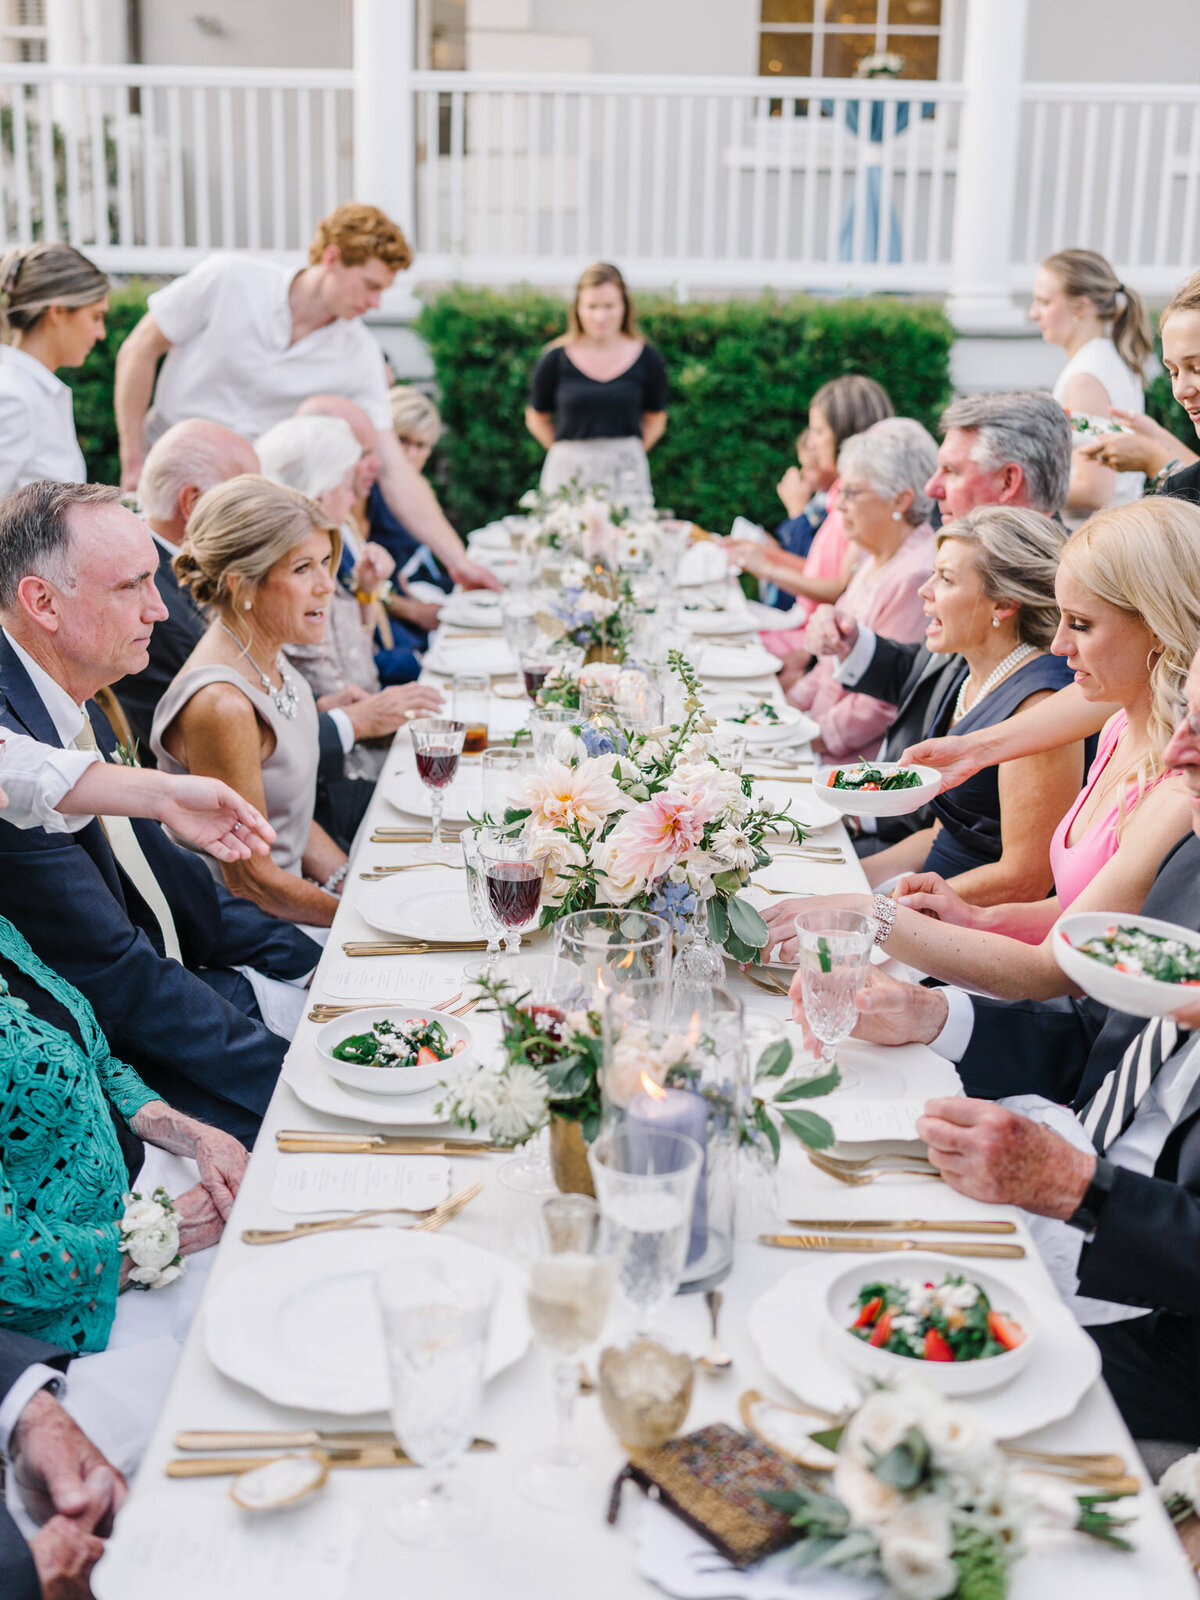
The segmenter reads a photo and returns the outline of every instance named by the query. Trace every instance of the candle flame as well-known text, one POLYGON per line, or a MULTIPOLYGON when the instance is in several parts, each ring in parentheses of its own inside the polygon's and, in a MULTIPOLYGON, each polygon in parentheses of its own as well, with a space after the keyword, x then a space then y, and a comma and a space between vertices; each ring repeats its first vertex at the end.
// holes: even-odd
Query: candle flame
POLYGON ((616 963, 617 970, 627 970, 632 966, 635 952, 631 949, 622 960, 616 963))
POLYGON ((701 1033, 701 1020, 699 1010, 693 1012, 689 1025, 687 1035, 689 1044, 694 1046, 697 1042, 701 1033))
POLYGON ((653 1099, 661 1101, 667 1099, 667 1090, 662 1086, 644 1070, 640 1073, 640 1079, 642 1090, 653 1099))

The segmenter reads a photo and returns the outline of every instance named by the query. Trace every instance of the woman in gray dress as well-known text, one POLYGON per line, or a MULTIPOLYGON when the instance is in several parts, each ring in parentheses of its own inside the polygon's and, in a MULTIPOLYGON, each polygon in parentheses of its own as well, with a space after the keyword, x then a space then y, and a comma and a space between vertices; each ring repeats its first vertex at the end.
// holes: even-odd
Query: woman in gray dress
POLYGON ((162 770, 220 777, 268 816, 277 836, 269 857, 227 864, 220 869, 230 889, 283 919, 315 926, 331 925, 346 867, 345 855, 313 819, 319 751, 317 713, 310 687, 282 655, 285 641, 319 644, 324 634, 340 551, 340 532, 317 503, 295 490, 249 475, 232 479, 200 497, 173 565, 180 581, 210 613, 211 625, 158 705, 150 741, 162 770))

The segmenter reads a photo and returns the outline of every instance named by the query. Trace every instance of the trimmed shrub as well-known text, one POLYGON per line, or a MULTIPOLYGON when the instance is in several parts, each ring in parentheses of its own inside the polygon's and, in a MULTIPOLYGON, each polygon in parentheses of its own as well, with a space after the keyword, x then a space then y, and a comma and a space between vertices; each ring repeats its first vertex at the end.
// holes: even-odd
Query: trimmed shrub
MULTIPOLYGON (((664 356, 671 386, 667 432, 651 455, 656 501, 723 533, 739 513, 772 528, 784 514, 773 487, 794 457, 795 436, 805 423, 808 398, 823 382, 845 373, 866 372, 888 389, 898 414, 914 417, 932 430, 950 394, 949 355, 955 334, 939 307, 881 297, 834 300, 768 298, 684 304, 638 297, 638 316, 643 332, 664 356)), ((434 470, 447 514, 464 531, 511 511, 520 495, 537 481, 544 453, 523 427, 529 376, 542 346, 565 329, 564 301, 528 288, 510 293, 456 286, 427 303, 416 325, 434 358, 446 430, 434 470)))

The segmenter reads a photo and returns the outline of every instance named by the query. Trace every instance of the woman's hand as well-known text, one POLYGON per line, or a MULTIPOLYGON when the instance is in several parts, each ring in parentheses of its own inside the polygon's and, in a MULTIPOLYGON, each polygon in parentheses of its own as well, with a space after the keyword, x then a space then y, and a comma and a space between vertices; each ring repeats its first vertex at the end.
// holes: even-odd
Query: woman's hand
POLYGON ((812 487, 806 480, 799 467, 793 464, 784 473, 776 487, 777 493, 790 520, 799 516, 810 500, 814 491, 812 487))
POLYGON ((770 549, 751 540, 743 539, 725 539, 724 549, 731 565, 760 578, 767 578, 773 553, 770 549))
POLYGON ((199 1168, 201 1184, 208 1193, 222 1220, 228 1218, 248 1165, 248 1151, 237 1139, 217 1128, 199 1125, 200 1131, 196 1139, 193 1155, 199 1168))
POLYGON ((1196 458, 1191 451, 1151 417, 1110 406, 1109 415, 1131 431, 1097 436, 1079 447, 1078 453, 1117 471, 1141 471, 1152 477, 1174 458, 1183 465, 1196 458))
POLYGON ((386 548, 376 542, 366 542, 352 574, 352 588, 357 591, 373 592, 384 582, 392 577, 395 570, 395 560, 386 548))
POLYGON ((975 908, 962 899, 937 872, 919 872, 900 875, 893 894, 897 904, 948 923, 963 927, 974 927, 975 908))
POLYGON ((198 1184, 173 1199, 179 1234, 179 1253, 184 1256, 196 1253, 217 1243, 223 1231, 224 1219, 216 1207, 210 1194, 203 1184, 198 1184))
POLYGON ((768 926, 769 934, 766 949, 770 952, 779 942, 781 961, 794 962, 797 958, 798 943, 794 927, 794 919, 798 914, 819 911, 847 910, 871 916, 874 897, 864 894, 816 896, 780 900, 761 912, 768 926))
POLYGON ((986 756, 975 749, 970 736, 961 737, 947 736, 922 741, 904 750, 900 758, 901 764, 923 765, 938 770, 942 778, 940 793, 956 787, 964 782, 988 764, 986 756))

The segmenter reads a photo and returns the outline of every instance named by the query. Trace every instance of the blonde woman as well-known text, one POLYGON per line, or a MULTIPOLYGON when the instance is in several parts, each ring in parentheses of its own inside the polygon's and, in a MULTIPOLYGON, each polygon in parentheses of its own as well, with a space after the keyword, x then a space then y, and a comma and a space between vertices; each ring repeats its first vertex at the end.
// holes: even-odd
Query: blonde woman
POLYGON ((661 353, 639 336, 633 304, 619 269, 602 261, 586 268, 578 281, 568 315, 568 332, 545 349, 532 372, 525 426, 548 452, 541 476, 541 489, 550 492, 572 481, 604 487, 617 500, 645 510, 653 504, 647 455, 666 429, 667 374, 661 353))
MULTIPOLYGON (((1052 395, 1069 413, 1108 417, 1111 408, 1121 415, 1141 416, 1144 412, 1144 368, 1154 346, 1142 297, 1122 282, 1106 259, 1094 251, 1069 248, 1045 259, 1035 279, 1029 316, 1039 327, 1044 341, 1063 347, 1069 359, 1055 382, 1052 395)), ((1140 472, 1115 473, 1098 460, 1077 452, 1073 460, 1067 510, 1068 520, 1079 521, 1096 508, 1135 501, 1143 493, 1144 477, 1140 472)))
MULTIPOLYGON (((453 589, 453 582, 426 544, 422 544, 390 509, 376 484, 367 498, 366 513, 370 539, 388 549, 396 564, 396 588, 406 591, 409 580, 435 586, 443 595, 453 589)), ((401 451, 416 471, 423 473, 442 432, 442 421, 436 404, 422 391, 407 385, 396 385, 388 392, 393 426, 401 451)), ((414 601, 407 599, 403 605, 392 605, 392 615, 426 633, 433 624, 432 613, 413 610, 414 601)), ((417 590, 418 602, 437 605, 441 600, 428 588, 422 593, 417 590)))
MULTIPOLYGON (((1056 891, 1050 899, 987 907, 967 906, 935 874, 901 879, 897 886, 894 925, 883 941, 887 953, 934 977, 1005 998, 1048 998, 1070 992, 1048 944, 1050 931, 1061 911, 1137 912, 1140 908, 1165 854, 1191 827, 1192 809, 1188 795, 1166 777, 1164 758, 1193 654, 1200 639, 1200 510, 1169 500, 1153 498, 1097 514, 1065 544, 1055 584, 1062 619, 1052 648, 1072 667, 1078 692, 1089 703, 1119 707, 1106 723, 1086 785, 1056 831, 1049 850, 1056 891)), ((779 901, 766 918, 790 950, 790 916, 813 905, 806 901, 779 901)), ((885 926, 892 905, 878 897, 839 897, 837 903, 881 913, 885 926)))
POLYGON ((195 507, 174 565, 181 585, 210 610, 211 625, 158 705, 150 741, 162 771, 219 777, 266 815, 277 835, 269 857, 227 864, 222 868, 228 888, 284 920, 316 926, 331 925, 347 857, 313 820, 319 750, 316 707, 308 684, 283 656, 284 642, 321 643, 341 547, 338 527, 315 502, 299 492, 252 474, 231 480, 205 493, 195 507))
POLYGON ((68 245, 54 243, 12 250, 0 259, 0 320, 8 341, 0 353, 0 497, 37 480, 86 482, 87 470, 75 433, 72 390, 56 375, 57 369, 80 367, 97 342, 104 338, 110 281, 92 262, 68 245))

